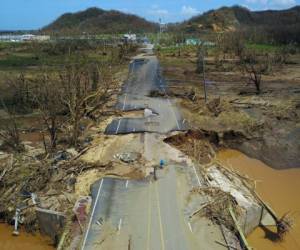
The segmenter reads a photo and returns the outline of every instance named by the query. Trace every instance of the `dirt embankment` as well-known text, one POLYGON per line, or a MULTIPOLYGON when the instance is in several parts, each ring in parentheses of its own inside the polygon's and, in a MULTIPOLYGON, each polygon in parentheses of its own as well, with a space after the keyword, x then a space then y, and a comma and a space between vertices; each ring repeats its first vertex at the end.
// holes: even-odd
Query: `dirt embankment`
POLYGON ((212 142, 219 147, 227 147, 237 149, 250 156, 261 160, 271 167, 279 169, 300 167, 299 153, 300 149, 300 100, 299 96, 300 86, 300 55, 292 56, 293 64, 285 64, 280 68, 273 69, 273 73, 263 76, 263 90, 259 96, 254 93, 254 86, 244 84, 245 80, 239 71, 235 63, 228 60, 221 69, 216 67, 213 57, 207 59, 207 81, 208 103, 204 102, 203 96, 202 75, 196 74, 196 68, 195 59, 192 54, 184 55, 177 57, 165 55, 161 58, 164 74, 169 85, 169 94, 178 98, 184 117, 194 130, 198 130, 214 138, 212 142))
POLYGON ((281 103, 275 104, 269 104, 262 99, 256 98, 242 98, 238 100, 224 100, 220 102, 219 99, 214 99, 206 105, 197 103, 183 102, 182 105, 185 116, 191 124, 192 127, 198 129, 214 138, 212 141, 216 146, 234 148, 239 150, 250 156, 261 160, 273 167, 279 169, 300 167, 299 153, 300 151, 300 128, 298 123, 299 115, 297 112, 296 103, 291 102, 283 107, 281 103), (241 109, 240 104, 249 106, 241 109), (200 110, 194 109, 196 106, 201 106, 200 110))

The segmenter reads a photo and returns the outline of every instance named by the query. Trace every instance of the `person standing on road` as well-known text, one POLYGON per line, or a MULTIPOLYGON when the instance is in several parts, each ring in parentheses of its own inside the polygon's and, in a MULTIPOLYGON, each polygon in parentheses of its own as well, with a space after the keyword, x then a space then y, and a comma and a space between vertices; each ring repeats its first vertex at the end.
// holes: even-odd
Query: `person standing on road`
POLYGON ((164 169, 163 168, 165 164, 165 161, 164 160, 160 160, 160 164, 158 165, 160 165, 160 169, 164 169))

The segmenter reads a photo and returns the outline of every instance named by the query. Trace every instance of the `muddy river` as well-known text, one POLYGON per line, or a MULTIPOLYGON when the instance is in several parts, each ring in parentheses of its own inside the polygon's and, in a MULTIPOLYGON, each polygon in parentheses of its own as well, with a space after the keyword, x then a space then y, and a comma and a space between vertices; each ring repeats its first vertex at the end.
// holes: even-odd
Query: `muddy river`
POLYGON ((51 243, 50 239, 40 236, 42 235, 36 234, 34 235, 21 231, 19 236, 12 236, 12 234, 13 228, 5 224, 0 224, 0 249, 3 250, 20 250, 18 249, 27 250, 52 250, 56 249, 52 246, 51 247, 51 243))
POLYGON ((257 191, 260 195, 273 209, 279 217, 289 211, 294 222, 293 230, 286 236, 284 241, 276 244, 264 236, 266 236, 263 230, 259 228, 249 235, 248 240, 251 246, 259 250, 300 250, 300 168, 296 169, 282 170, 276 170, 271 168, 260 161, 248 157, 240 152, 233 150, 223 150, 218 155, 219 160, 229 166, 241 173, 245 174, 251 178, 257 180, 257 191))

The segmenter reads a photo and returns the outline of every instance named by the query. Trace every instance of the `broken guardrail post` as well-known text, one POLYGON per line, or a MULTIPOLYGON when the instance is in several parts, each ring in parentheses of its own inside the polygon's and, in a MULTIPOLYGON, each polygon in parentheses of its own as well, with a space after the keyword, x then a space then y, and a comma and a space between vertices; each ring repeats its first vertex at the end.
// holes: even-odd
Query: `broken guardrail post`
POLYGON ((17 207, 14 218, 15 219, 14 228, 13 234, 14 236, 18 236, 19 235, 18 226, 20 215, 21 210, 18 208, 17 207))
POLYGON ((240 239, 242 243, 246 250, 252 250, 252 249, 249 245, 244 234, 243 233, 241 227, 239 225, 234 212, 232 208, 232 206, 230 206, 229 209, 229 211, 235 225, 236 229, 237 230, 240 237, 240 239))

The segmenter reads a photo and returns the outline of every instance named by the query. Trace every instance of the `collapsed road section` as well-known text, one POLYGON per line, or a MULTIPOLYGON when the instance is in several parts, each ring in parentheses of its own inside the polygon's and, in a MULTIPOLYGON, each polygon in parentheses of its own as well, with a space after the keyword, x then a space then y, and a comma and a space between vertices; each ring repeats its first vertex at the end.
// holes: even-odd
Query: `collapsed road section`
POLYGON ((173 131, 183 131, 187 128, 182 118, 173 101, 168 98, 154 98, 150 97, 152 91, 161 91, 165 92, 166 85, 160 74, 159 63, 155 56, 142 56, 144 55, 134 58, 130 66, 130 73, 129 78, 123 86, 122 94, 119 98, 116 108, 124 112, 138 110, 146 110, 144 117, 116 119, 108 126, 105 132, 110 135, 119 134, 123 134, 143 132, 167 133, 173 131))

